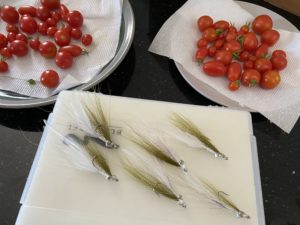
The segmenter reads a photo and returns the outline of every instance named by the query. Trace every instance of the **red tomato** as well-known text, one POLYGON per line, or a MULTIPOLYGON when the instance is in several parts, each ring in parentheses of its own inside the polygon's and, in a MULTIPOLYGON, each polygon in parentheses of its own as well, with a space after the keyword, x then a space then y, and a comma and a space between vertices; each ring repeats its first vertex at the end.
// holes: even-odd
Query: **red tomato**
POLYGON ((53 9, 58 9, 60 6, 60 0, 40 0, 40 1, 42 5, 43 6, 47 8, 52 10, 53 9))
POLYGON ((197 62, 202 63, 207 55, 208 55, 208 49, 206 47, 202 47, 200 48, 196 51, 195 58, 197 62))
POLYGON ((19 14, 15 8, 11 6, 6 6, 8 5, 1 7, 0 17, 1 15, 2 20, 9 24, 14 24, 18 23, 19 19, 19 14))
POLYGON ((47 35, 51 37, 55 37, 54 36, 57 31, 57 28, 55 27, 48 27, 47 31, 47 35))
POLYGON ((251 54, 247 51, 243 51, 240 55, 239 57, 240 61, 244 62, 248 60, 250 55, 251 54))
POLYGON ((205 47, 207 47, 208 43, 208 41, 203 38, 202 38, 198 40, 197 45, 198 48, 205 47))
POLYGON ((13 41, 12 41, 10 45, 10 49, 12 53, 13 54, 19 57, 25 56, 28 52, 28 50, 27 43, 23 41, 19 40, 15 40, 13 41))
POLYGON ((237 80, 230 82, 228 85, 229 90, 234 91, 238 90, 240 87, 240 80, 237 80))
POLYGON ((237 62, 231 62, 228 67, 227 73, 227 77, 229 81, 234 82, 232 81, 236 81, 240 79, 242 70, 241 65, 237 62))
POLYGON ((260 86, 265 89, 272 89, 276 87, 280 83, 281 79, 279 72, 275 70, 268 70, 270 71, 266 71, 263 75, 262 74, 260 86))
POLYGON ((37 29, 37 23, 34 18, 28 15, 25 15, 20 18, 20 22, 19 22, 21 30, 26 33, 28 34, 32 34, 36 33, 37 29))
POLYGON ((241 50, 241 46, 239 42, 235 40, 231 40, 233 41, 226 42, 223 46, 223 50, 224 50, 228 51, 232 53, 235 52, 240 52, 241 50))
POLYGON ((221 49, 223 46, 225 41, 221 39, 220 39, 216 40, 216 42, 214 43, 214 47, 215 45, 217 49, 221 49))
POLYGON ((267 44, 268 46, 272 46, 278 41, 280 37, 280 33, 278 31, 271 29, 273 30, 268 30, 263 33, 261 37, 261 42, 267 44))
POLYGON ((243 85, 249 87, 255 86, 259 84, 260 84, 261 75, 260 74, 257 70, 253 69, 246 69, 242 74, 242 78, 241 80, 243 85))
POLYGON ((19 40, 24 41, 27 45, 28 39, 24 34, 20 33, 15 36, 15 40, 19 40))
POLYGON ((272 53, 272 57, 277 56, 282 56, 286 58, 286 52, 282 50, 276 50, 272 53))
POLYGON ((262 44, 256 49, 255 56, 258 58, 265 58, 268 54, 268 49, 269 49, 268 45, 264 44, 262 44))
POLYGON ((228 51, 224 50, 218 50, 215 55, 214 57, 216 61, 219 61, 226 65, 230 63, 232 60, 232 53, 228 51))
POLYGON ((239 33, 240 34, 247 34, 249 32, 250 28, 250 23, 249 25, 248 23, 244 25, 240 28, 239 33))
POLYGON ((7 59, 11 58, 12 57, 12 53, 10 49, 11 48, 6 47, 4 49, 3 47, 0 51, 1 56, 7 59))
POLYGON ((266 31, 272 29, 273 25, 273 22, 270 16, 266 15, 259 15, 261 16, 257 16, 252 23, 252 29, 255 33, 260 34, 261 34, 266 31))
POLYGON ((42 35, 47 35, 47 31, 48 27, 46 23, 44 22, 40 22, 38 25, 38 32, 42 35))
POLYGON ((68 8, 63 4, 60 4, 60 10, 59 10, 61 17, 64 21, 67 21, 67 19, 69 12, 68 8))
POLYGON ((201 16, 197 21, 197 25, 199 30, 202 32, 207 28, 212 27, 213 23, 213 19, 209 16, 205 15, 206 16, 201 16))
POLYGON ((66 46, 65 46, 59 49, 59 52, 66 52, 70 53, 73 57, 76 57, 82 55, 83 51, 84 52, 80 46, 76 45, 72 45, 74 44, 66 46))
POLYGON ((237 33, 233 32, 228 32, 226 36, 225 35, 225 40, 228 42, 236 39, 237 35, 237 33))
POLYGON ((216 29, 222 29, 223 31, 228 29, 229 28, 229 24, 228 22, 224 20, 222 20, 215 22, 213 25, 213 27, 216 29))
POLYGON ((50 14, 51 14, 51 18, 55 20, 56 22, 56 23, 60 21, 61 17, 61 16, 60 12, 56 11, 51 11, 50 14))
POLYGON ((8 71, 8 65, 5 61, 1 60, 0 63, 0 73, 3 73, 8 71))
POLYGON ((82 40, 81 40, 84 45, 87 46, 88 46, 92 43, 93 39, 91 35, 90 34, 86 34, 82 36, 82 40))
POLYGON ((71 40, 71 38, 70 33, 65 29, 63 28, 59 30, 55 33, 54 37, 56 44, 62 47, 63 46, 65 46, 69 44, 71 40))
POLYGON ((41 43, 39 40, 40 39, 30 39, 29 44, 29 45, 33 50, 38 51, 39 51, 39 47, 41 43))
POLYGON ((0 33, 0 49, 1 49, 7 46, 8 42, 7 37, 4 35, 0 33))
POLYGON ((53 88, 57 86, 59 82, 59 76, 57 72, 53 70, 47 70, 43 72, 42 73, 40 79, 40 81, 44 86, 49 88, 53 88))
POLYGON ((10 43, 15 40, 17 34, 12 32, 9 32, 6 37, 7 37, 7 39, 10 43))
POLYGON ((37 10, 36 14, 39 19, 43 21, 45 21, 51 16, 49 8, 43 6, 39 6, 37 9, 37 10))
POLYGON ((248 33, 244 35, 244 37, 243 46, 244 50, 251 52, 256 50, 258 46, 258 42, 259 43, 257 38, 255 34, 256 33, 250 32, 248 32, 248 33))
POLYGON ((202 34, 202 37, 209 42, 215 41, 217 39, 217 35, 215 29, 211 27, 210 27, 206 29, 205 29, 202 34))
POLYGON ((210 76, 222 76, 226 75, 227 68, 226 67, 222 62, 217 61, 213 60, 214 61, 209 61, 204 63, 202 68, 204 72, 205 73, 210 76))
POLYGON ((279 70, 279 71, 284 69, 285 67, 286 69, 287 63, 287 59, 281 55, 277 55, 279 56, 275 56, 271 57, 271 61, 273 68, 273 69, 278 70, 279 70))
POLYGON ((75 40, 79 40, 82 36, 82 30, 81 32, 80 28, 72 28, 71 33, 71 37, 75 39, 75 40))
POLYGON ((8 24, 6 26, 6 30, 8 33, 10 32, 17 33, 15 34, 19 33, 19 29, 16 25, 8 24))
POLYGON ((61 51, 63 52, 58 52, 55 58, 56 65, 61 68, 64 69, 70 68, 72 66, 73 62, 73 57, 71 53, 70 55, 70 53, 66 51, 61 51))
POLYGON ((46 58, 54 58, 56 56, 57 50, 57 49, 54 43, 50 41, 46 41, 42 43, 41 43, 39 47, 39 51, 42 56, 46 58))
POLYGON ((46 21, 47 26, 48 24, 48 27, 55 27, 57 25, 57 21, 51 17, 52 18, 48 18, 46 21))
POLYGON ((216 53, 217 50, 215 46, 210 46, 208 49, 208 54, 210 57, 214 57, 216 53))
POLYGON ((81 27, 83 23, 83 17, 81 13, 78 11, 74 10, 69 12, 67 18, 67 22, 68 22, 70 26, 75 27, 81 27))
POLYGON ((36 11, 37 12, 36 8, 32 6, 23 6, 19 7, 18 11, 20 15, 29 15, 33 17, 37 16, 36 15, 36 11))
POLYGON ((255 62, 257 58, 256 56, 252 55, 250 55, 249 58, 250 61, 255 62))
POLYGON ((228 33, 236 33, 237 35, 237 28, 235 26, 231 25, 230 26, 228 29, 228 33))
POLYGON ((256 60, 254 66, 255 69, 262 74, 263 73, 266 71, 271 70, 272 68, 272 64, 270 60, 265 58, 260 58, 256 60))
POLYGON ((254 63, 255 62, 248 60, 244 62, 243 67, 245 70, 248 69, 253 69, 254 67, 254 63))

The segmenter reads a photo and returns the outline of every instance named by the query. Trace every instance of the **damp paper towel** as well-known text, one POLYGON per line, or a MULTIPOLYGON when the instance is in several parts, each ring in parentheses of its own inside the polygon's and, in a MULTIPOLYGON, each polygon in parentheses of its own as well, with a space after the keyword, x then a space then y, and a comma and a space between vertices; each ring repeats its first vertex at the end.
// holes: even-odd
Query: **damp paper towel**
MULTIPOLYGON (((93 37, 93 45, 86 47, 90 54, 74 58, 73 66, 65 70, 61 69, 55 64, 55 60, 43 58, 39 53, 30 49, 28 53, 25 57, 15 57, 8 60, 9 68, 9 72, 0 75, 0 89, 6 90, 33 97, 42 98, 48 97, 59 92, 61 90, 70 88, 87 82, 100 72, 103 67, 114 57, 118 45, 122 12, 122 4, 123 0, 97 0, 79 1, 65 0, 61 2, 66 5, 71 10, 78 10, 83 14, 84 22, 82 29, 83 34, 90 33, 93 37), (39 81, 40 75, 45 69, 54 69, 59 73, 61 82, 58 87, 54 89, 50 89, 43 87, 39 81), (36 85, 31 85, 26 81, 33 78, 37 83, 36 85)), ((5 0, 0 2, 3 6, 7 4, 14 6, 28 5, 39 6, 40 0, 5 0)), ((0 32, 5 34, 5 23, 0 23, 0 32)), ((72 43, 82 46, 79 41, 71 40, 72 43)), ((51 40, 41 35, 40 40, 51 40)))
POLYGON ((288 67, 283 71, 281 71, 281 82, 279 86, 272 90, 265 90, 258 87, 250 88, 243 87, 237 92, 228 91, 226 78, 213 78, 204 74, 194 58, 196 47, 196 41, 200 38, 200 34, 196 26, 197 19, 202 15, 210 15, 215 21, 223 19, 233 23, 239 27, 245 23, 253 20, 253 16, 232 0, 211 0, 207 1, 201 0, 189 0, 174 14, 166 21, 156 36, 149 49, 151 52, 168 57, 181 64, 187 72, 216 90, 225 96, 237 102, 242 106, 245 106, 260 113, 286 132, 289 133, 295 124, 299 116, 300 110, 300 55, 299 51, 300 43, 300 34, 283 30, 279 30, 281 36, 279 42, 269 50, 284 49, 287 53, 288 67))

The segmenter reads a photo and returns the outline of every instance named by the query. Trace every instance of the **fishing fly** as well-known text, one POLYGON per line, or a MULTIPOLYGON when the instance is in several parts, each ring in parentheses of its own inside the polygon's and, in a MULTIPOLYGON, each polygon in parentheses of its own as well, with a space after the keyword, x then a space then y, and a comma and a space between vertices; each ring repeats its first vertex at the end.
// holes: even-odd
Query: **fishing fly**
POLYGON ((229 158, 218 150, 218 149, 204 133, 200 131, 198 127, 191 121, 187 118, 183 116, 176 113, 173 113, 170 119, 172 123, 175 127, 179 129, 181 134, 176 134, 176 138, 177 138, 185 143, 191 147, 201 148, 207 151, 212 154, 217 158, 219 158, 227 160, 229 158))
POLYGON ((124 165, 125 170, 135 179, 146 187, 149 188, 159 195, 165 196, 165 197, 178 202, 179 205, 185 208, 187 207, 181 195, 176 193, 170 182, 168 176, 164 172, 161 166, 157 160, 149 155, 148 157, 143 157, 141 153, 138 154, 128 150, 122 149, 123 154, 126 153, 122 160, 124 165))

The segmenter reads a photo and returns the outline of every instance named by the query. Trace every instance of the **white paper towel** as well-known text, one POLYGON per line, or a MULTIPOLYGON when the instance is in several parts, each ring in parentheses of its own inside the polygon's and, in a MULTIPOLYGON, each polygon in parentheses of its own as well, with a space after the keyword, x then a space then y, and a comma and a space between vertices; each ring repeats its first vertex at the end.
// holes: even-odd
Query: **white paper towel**
POLYGON ((279 41, 270 51, 277 49, 283 49, 287 52, 288 66, 281 74, 282 81, 276 89, 270 90, 265 90, 258 87, 252 88, 242 88, 236 92, 228 91, 226 79, 222 78, 213 78, 208 76, 203 73, 201 67, 195 62, 194 57, 196 49, 196 43, 200 36, 196 23, 197 19, 202 15, 211 15, 215 21, 222 19, 232 22, 238 27, 249 21, 253 21, 253 16, 232 0, 212 0, 208 1, 190 0, 175 13, 175 14, 168 19, 158 33, 150 47, 149 51, 171 58, 182 65, 185 70, 223 95, 237 102, 242 106, 245 106, 259 112, 286 132, 290 132, 300 115, 300 93, 298 89, 300 86, 300 54, 298 50, 300 45, 300 34, 283 30, 279 30, 281 37, 279 41))
MULTIPOLYGON (((74 58, 74 62, 71 68, 64 70, 59 68, 55 63, 55 59, 45 59, 37 52, 30 49, 29 54, 22 58, 15 57, 8 60, 9 68, 9 72, 0 76, 0 89, 7 90, 34 97, 42 98, 51 96, 62 90, 87 82, 101 71, 101 69, 114 57, 118 45, 122 12, 122 0, 94 0, 82 1, 63 0, 62 3, 66 5, 70 10, 79 10, 83 15, 84 19, 84 23, 82 28, 83 34, 90 33, 93 37, 93 44, 87 48, 90 54, 74 58), (40 75, 45 69, 54 69, 59 73, 61 82, 59 86, 55 89, 48 89, 41 85, 39 81, 40 75), (27 79, 33 79, 37 81, 36 85, 32 86, 27 83, 27 79)), ((24 5, 31 5, 36 6, 40 5, 40 0, 5 0, 1 2, 2 6, 6 4, 18 7, 24 5)), ((5 33, 5 23, 0 23, 0 32, 5 33)), ((40 40, 54 40, 41 35, 40 40)), ((72 39, 72 43, 83 46, 80 42, 72 39)))

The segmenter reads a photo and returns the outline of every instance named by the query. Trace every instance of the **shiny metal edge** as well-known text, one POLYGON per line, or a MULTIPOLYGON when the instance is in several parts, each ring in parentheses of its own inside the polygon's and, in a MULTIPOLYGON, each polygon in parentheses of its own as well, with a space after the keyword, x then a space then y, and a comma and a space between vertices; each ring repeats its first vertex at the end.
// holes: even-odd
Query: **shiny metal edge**
MULTIPOLYGON (((107 64, 101 72, 101 76, 97 75, 87 83, 83 84, 70 90, 87 90, 91 88, 99 83, 108 77, 119 65, 123 60, 128 52, 133 41, 135 30, 135 20, 133 11, 131 6, 129 0, 123 0, 122 19, 124 23, 124 28, 125 28, 123 36, 123 41, 120 46, 116 54, 112 60, 107 64)), ((4 99, 0 99, 0 108, 32 108, 52 104, 57 100, 58 95, 52 96, 48 98, 42 99, 27 99, 27 97, 22 95, 18 96, 16 93, 15 99, 19 99, 20 100, 4 99)))

